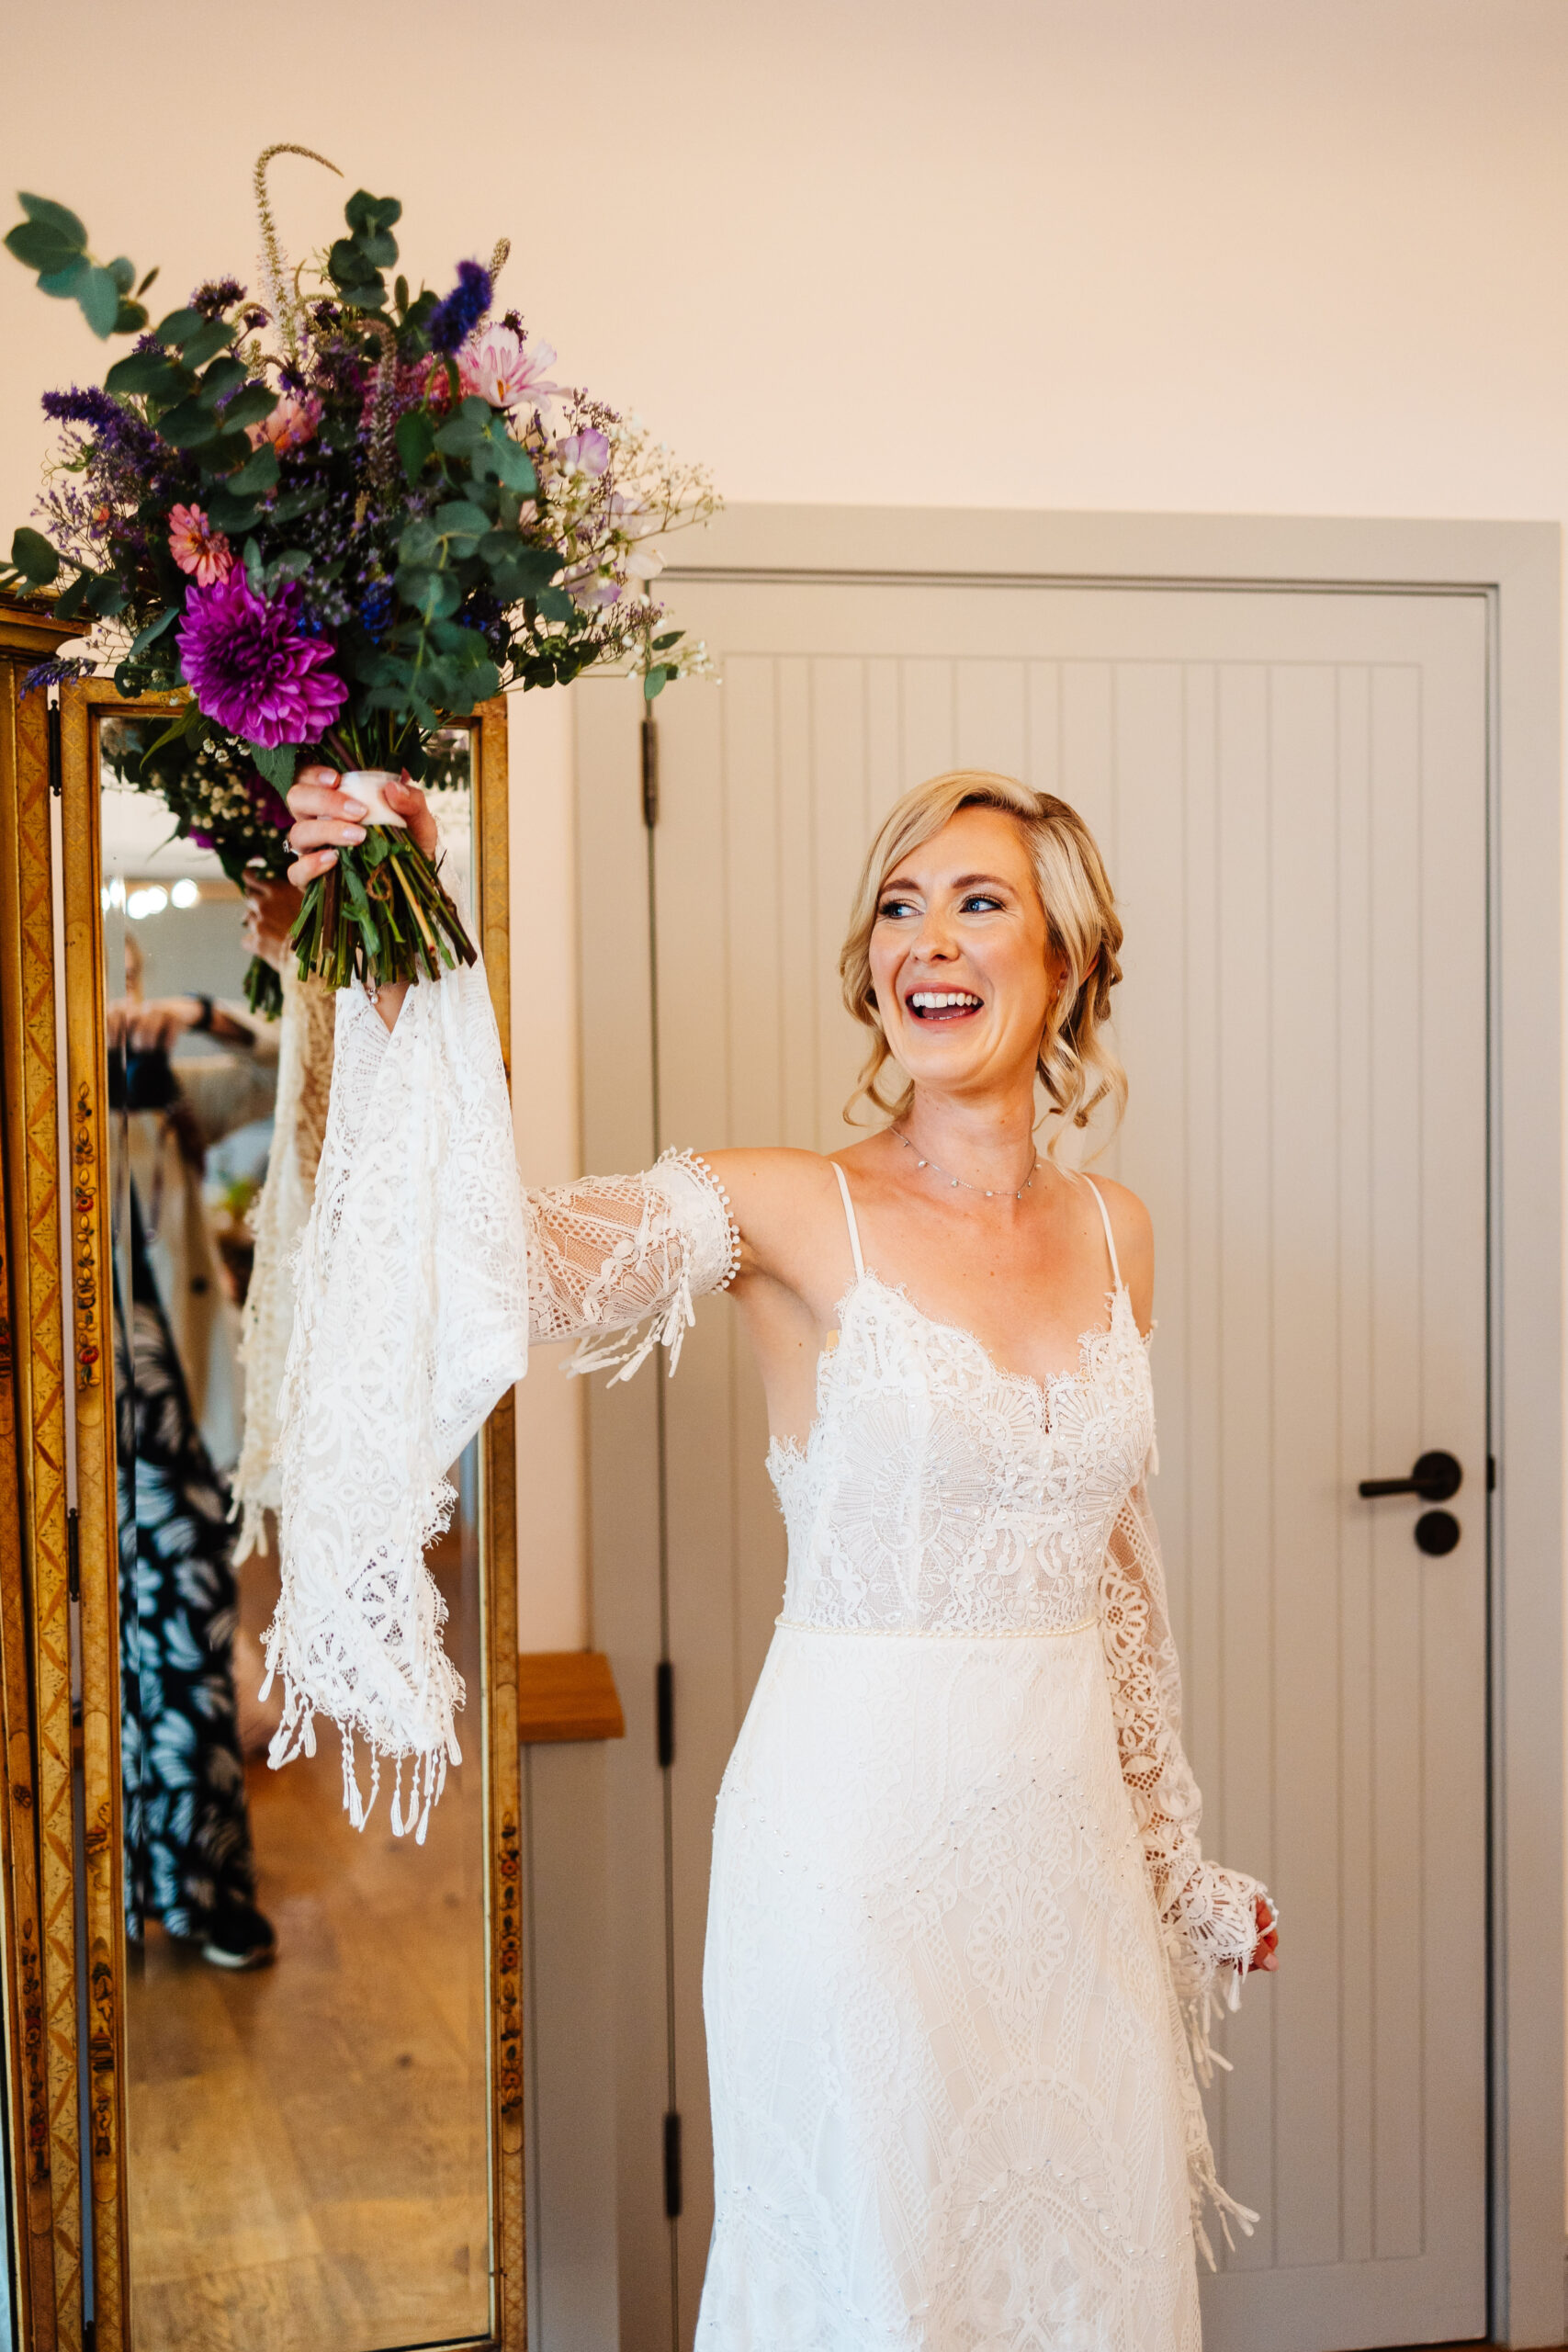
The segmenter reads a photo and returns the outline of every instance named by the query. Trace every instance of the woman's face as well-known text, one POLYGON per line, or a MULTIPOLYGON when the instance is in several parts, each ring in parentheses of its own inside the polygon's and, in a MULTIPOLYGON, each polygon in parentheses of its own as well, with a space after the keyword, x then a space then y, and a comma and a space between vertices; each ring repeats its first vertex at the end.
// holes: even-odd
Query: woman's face
POLYGON ((1053 949, 1022 831, 1003 811, 970 806, 890 869, 883 886, 869 949, 873 986, 889 1047, 916 1085, 969 1093, 1032 1077, 1050 1001, 1066 976, 1065 960, 1053 949))

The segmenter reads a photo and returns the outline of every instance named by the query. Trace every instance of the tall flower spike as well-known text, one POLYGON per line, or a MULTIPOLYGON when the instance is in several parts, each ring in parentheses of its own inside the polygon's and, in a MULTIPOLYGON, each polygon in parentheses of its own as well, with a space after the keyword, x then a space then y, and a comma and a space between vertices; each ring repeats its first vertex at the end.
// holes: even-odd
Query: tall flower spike
POLYGON ((340 168, 314 151, 293 142, 275 142, 263 150, 254 165, 254 182, 270 304, 290 361, 299 360, 299 297, 285 264, 266 188, 266 168, 273 157, 282 153, 293 153, 319 163, 340 177, 340 168))
POLYGON ((509 257, 511 249, 511 239, 502 238, 495 243, 489 266, 489 272, 492 284, 498 278, 509 257))
POLYGON ((361 322, 367 333, 376 335, 381 344, 372 410, 369 458, 371 477, 378 489, 383 489, 393 476, 395 454, 394 431, 394 406, 398 377, 397 336, 384 320, 367 317, 361 322))

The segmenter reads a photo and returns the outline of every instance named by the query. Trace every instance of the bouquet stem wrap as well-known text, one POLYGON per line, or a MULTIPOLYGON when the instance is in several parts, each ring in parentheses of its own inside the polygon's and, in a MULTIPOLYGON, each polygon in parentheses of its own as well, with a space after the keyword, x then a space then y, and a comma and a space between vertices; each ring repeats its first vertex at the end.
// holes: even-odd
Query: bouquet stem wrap
POLYGON ((299 954, 300 978, 317 974, 333 990, 346 989, 358 979, 372 986, 406 979, 437 979, 458 962, 472 967, 477 952, 433 864, 409 837, 405 820, 386 805, 383 787, 400 779, 392 770, 344 770, 340 788, 367 806, 365 842, 341 848, 330 870, 309 884, 289 940, 299 954))
POLYGON ((482 965, 478 962, 409 989, 391 1035, 361 989, 338 993, 332 1094, 313 1206, 299 1257, 294 1324, 280 1406, 282 1594, 266 1641, 268 1677, 283 1676, 285 1709, 268 1757, 275 1769, 314 1747, 313 1714, 333 1717, 343 1736, 345 1806, 357 1827, 376 1800, 383 1758, 396 1761, 392 1829, 423 1836, 449 1762, 460 1760, 455 1724, 464 1688, 441 1643, 446 1608, 423 1555, 448 1522, 455 1496, 446 1473, 528 1360, 527 1245, 504 1069, 482 965), (356 1736, 371 1755, 369 1796, 362 1795, 354 1757, 356 1736), (405 1762, 414 1777, 406 1807, 401 1778, 405 1762))

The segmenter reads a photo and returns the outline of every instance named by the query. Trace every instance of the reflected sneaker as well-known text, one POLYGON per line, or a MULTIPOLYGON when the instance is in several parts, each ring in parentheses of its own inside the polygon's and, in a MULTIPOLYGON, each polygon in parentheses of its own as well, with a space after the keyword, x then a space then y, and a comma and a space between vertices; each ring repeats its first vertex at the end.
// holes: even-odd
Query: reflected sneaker
POLYGON ((271 1924, 254 1906, 237 1899, 226 1904, 217 1911, 200 1948, 202 1959, 210 1964, 233 1971, 248 1971, 269 1965, 276 1954, 276 1938, 271 1924))

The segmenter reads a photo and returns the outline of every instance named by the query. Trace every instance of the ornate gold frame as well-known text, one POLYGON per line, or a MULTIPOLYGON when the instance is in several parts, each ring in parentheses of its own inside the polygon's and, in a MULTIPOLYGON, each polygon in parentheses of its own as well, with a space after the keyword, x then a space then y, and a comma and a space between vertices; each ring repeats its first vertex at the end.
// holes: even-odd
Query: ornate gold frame
MULTIPOLYGON (((0 1051, 5 1081, 6 1287, 0 1297, 0 1429, 17 1463, 0 1500, 0 1870, 4 2011, 19 2341, 32 2352, 80 2352, 83 2337, 75 1848, 72 1803, 72 1608, 79 1564, 78 1677, 85 1821, 81 1870, 96 2352, 130 2352, 119 1810, 118 1573, 113 1414, 104 1364, 111 1336, 96 722, 102 712, 165 708, 158 697, 130 703, 100 680, 66 685, 55 723, 41 695, 17 699, 22 673, 73 632, 37 612, 0 606, 5 718, 0 722, 0 1051), (51 767, 60 797, 65 1069, 58 1069, 51 767), (67 1388, 74 1424, 75 1518, 67 1517, 67 1388), (68 1220, 61 1218, 61 1127, 69 1157, 68 1220)), ((491 2333, 466 2341, 477 2352, 525 2352, 526 2321, 520 1782, 518 1743, 514 1429, 510 1396, 482 1431, 480 1492, 486 1607, 482 1748, 485 1766, 491 2214, 494 2278, 491 2333)), ((476 915, 504 1054, 509 1063, 507 707, 500 697, 475 713, 476 915)))

